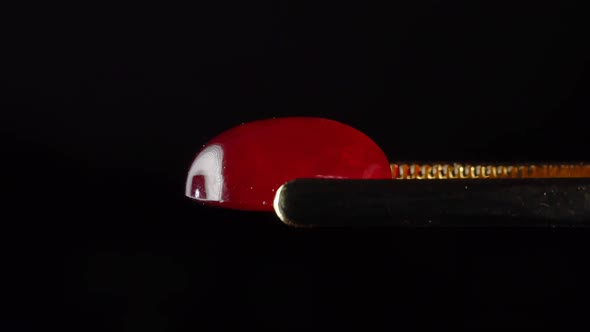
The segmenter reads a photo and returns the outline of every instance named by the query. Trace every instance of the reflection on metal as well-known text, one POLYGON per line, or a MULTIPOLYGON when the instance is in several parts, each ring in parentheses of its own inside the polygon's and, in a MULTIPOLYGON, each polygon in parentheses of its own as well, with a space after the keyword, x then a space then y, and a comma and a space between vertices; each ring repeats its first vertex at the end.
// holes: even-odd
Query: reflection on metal
POLYGON ((394 179, 404 180, 441 179, 484 179, 488 178, 492 179, 515 178, 586 178, 590 177, 590 164, 484 164, 442 163, 422 164, 391 163, 392 175, 394 179))

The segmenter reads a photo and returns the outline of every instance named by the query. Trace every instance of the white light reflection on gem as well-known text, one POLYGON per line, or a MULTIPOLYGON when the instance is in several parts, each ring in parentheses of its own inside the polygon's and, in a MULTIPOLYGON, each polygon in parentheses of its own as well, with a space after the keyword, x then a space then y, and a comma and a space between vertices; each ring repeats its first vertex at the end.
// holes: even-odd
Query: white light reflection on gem
POLYGON ((185 192, 186 196, 200 200, 207 201, 222 201, 222 193, 224 185, 224 181, 222 172, 223 160, 223 150, 220 145, 214 144, 202 150, 200 154, 196 158, 191 166, 187 179, 185 192), (205 193, 207 197, 202 197, 198 188, 196 188, 194 194, 191 190, 193 177, 198 175, 202 175, 204 179, 205 193))

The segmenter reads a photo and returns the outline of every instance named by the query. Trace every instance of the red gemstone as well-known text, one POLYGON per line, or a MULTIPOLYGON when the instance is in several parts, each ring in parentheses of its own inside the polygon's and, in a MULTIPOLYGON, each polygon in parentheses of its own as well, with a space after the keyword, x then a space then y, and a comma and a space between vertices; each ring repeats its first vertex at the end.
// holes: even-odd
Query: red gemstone
POLYGON ((391 179, 392 175, 387 157, 371 139, 361 132, 347 125, 328 119, 308 117, 291 117, 256 121, 240 125, 222 133, 207 143, 194 160, 189 172, 186 185, 186 195, 206 204, 242 210, 272 211, 272 204, 276 190, 287 181, 297 178, 391 179))

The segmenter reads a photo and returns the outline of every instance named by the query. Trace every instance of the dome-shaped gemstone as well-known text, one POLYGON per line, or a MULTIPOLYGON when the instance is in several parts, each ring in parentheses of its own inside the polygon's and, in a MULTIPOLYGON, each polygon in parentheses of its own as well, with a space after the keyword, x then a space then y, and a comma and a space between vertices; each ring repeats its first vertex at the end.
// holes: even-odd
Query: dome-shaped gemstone
POLYGON ((297 178, 386 179, 392 177, 388 160, 382 151, 371 139, 361 132, 347 125, 328 119, 308 117, 291 117, 256 121, 240 125, 222 133, 207 143, 194 160, 188 174, 186 186, 186 195, 209 205, 243 210, 272 211, 272 204, 276 190, 287 181, 297 178))

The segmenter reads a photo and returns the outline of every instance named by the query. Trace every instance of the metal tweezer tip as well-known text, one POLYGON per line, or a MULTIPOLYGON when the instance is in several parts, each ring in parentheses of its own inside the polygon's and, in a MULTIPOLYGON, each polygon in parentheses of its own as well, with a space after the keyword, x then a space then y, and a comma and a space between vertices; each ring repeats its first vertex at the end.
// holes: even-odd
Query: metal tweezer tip
POLYGON ((569 227, 590 225, 590 178, 548 178, 456 179, 452 180, 434 179, 425 181, 306 179, 297 179, 283 184, 275 196, 274 209, 281 220, 288 225, 298 227, 372 227, 376 226, 395 227, 569 227))

